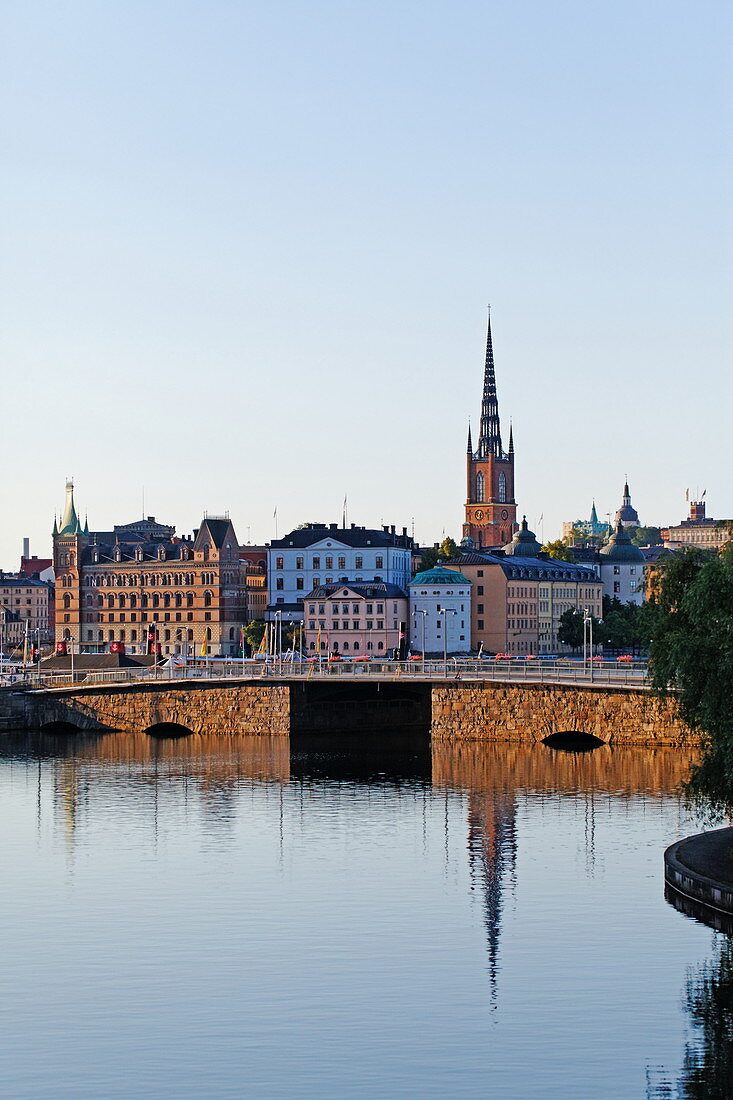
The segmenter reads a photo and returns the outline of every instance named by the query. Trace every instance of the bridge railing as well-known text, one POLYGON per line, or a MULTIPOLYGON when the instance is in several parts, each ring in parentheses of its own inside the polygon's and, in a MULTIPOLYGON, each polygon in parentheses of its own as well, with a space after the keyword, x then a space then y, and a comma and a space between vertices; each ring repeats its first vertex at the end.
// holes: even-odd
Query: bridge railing
POLYGON ((447 660, 371 661, 240 661, 189 664, 178 667, 168 662, 152 667, 136 667, 107 670, 76 669, 72 675, 70 670, 17 673, 6 677, 0 685, 17 690, 26 690, 129 683, 218 681, 297 680, 419 681, 446 682, 458 680, 465 681, 570 685, 575 684, 591 684, 615 686, 645 686, 647 668, 644 662, 556 660, 491 660, 471 658, 451 658, 447 660))

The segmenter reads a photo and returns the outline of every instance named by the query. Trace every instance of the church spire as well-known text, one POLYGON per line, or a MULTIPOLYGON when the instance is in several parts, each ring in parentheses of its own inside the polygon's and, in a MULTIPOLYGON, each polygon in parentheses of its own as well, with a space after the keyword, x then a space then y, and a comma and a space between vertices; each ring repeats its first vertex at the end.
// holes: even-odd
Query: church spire
POLYGON ((509 455, 513 455, 514 453, 513 431, 513 427, 510 422, 510 429, 509 444, 508 451, 509 455))
POLYGON ((74 486, 72 480, 67 480, 66 487, 66 500, 65 507, 58 534, 63 535, 77 535, 82 533, 82 529, 78 519, 74 501, 74 486))
POLYGON ((471 431, 470 420, 469 422, 468 429, 467 452, 470 456, 473 451, 471 431))
POLYGON ((494 365, 491 327, 490 312, 489 308, 486 350, 484 382, 482 404, 478 453, 478 458, 485 458, 491 455, 501 458, 502 448, 494 365))

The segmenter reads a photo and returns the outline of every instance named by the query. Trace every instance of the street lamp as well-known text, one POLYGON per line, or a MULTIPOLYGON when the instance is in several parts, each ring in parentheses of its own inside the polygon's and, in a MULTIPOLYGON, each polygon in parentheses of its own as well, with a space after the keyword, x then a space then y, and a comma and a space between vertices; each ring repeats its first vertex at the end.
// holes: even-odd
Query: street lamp
POLYGON ((304 630, 305 620, 300 620, 300 636, 299 640, 300 662, 300 667, 302 671, 302 667, 304 658, 304 630))
POLYGON ((448 650, 447 641, 447 614, 457 615, 457 611, 454 609, 442 608, 438 613, 444 616, 444 629, 443 633, 444 647, 444 675, 447 679, 447 648, 448 650))
POLYGON ((428 612, 424 609, 415 609, 414 614, 422 616, 422 672, 425 673, 425 651, 426 629, 426 619, 428 612))
POLYGON ((278 663, 279 673, 282 674, 282 610, 277 610, 275 613, 275 639, 278 650, 278 663))
POLYGON ((584 668, 587 667, 586 662, 590 660, 590 666, 591 680, 593 675, 593 666, 592 662, 593 654, 593 618, 588 608, 583 608, 583 640, 584 662, 584 668))

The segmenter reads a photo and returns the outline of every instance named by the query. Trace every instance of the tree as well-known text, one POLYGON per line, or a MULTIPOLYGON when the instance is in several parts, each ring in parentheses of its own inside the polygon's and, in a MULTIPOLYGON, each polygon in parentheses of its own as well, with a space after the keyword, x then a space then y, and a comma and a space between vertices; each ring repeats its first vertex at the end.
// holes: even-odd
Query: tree
POLYGON ((548 554, 550 558, 572 563, 576 561, 575 556, 564 539, 558 539, 553 542, 549 542, 542 546, 542 550, 548 554))
POLYGON ((640 547, 661 545, 661 531, 659 527, 637 527, 632 537, 633 544, 640 547))
POLYGON ((558 640, 563 643, 572 647, 574 650, 579 648, 583 643, 583 631, 584 613, 576 609, 571 608, 567 610, 559 617, 558 640))
POLYGON ((449 537, 445 537, 439 546, 429 547, 422 552, 420 566, 420 570, 426 570, 432 568, 442 561, 450 559, 454 557, 459 553, 458 548, 453 538, 449 537))
POLYGON ((733 804, 733 708, 730 701, 730 686, 733 681, 733 547, 715 556, 692 547, 675 554, 658 577, 653 598, 658 610, 651 650, 650 673, 653 688, 662 698, 674 692, 678 700, 682 719, 693 729, 699 731, 703 753, 700 764, 694 769, 690 784, 692 794, 706 796, 719 807, 733 804))
POLYGON ((265 632, 265 625, 264 621, 256 620, 245 624, 243 631, 245 642, 249 645, 251 654, 256 652, 260 645, 265 632))

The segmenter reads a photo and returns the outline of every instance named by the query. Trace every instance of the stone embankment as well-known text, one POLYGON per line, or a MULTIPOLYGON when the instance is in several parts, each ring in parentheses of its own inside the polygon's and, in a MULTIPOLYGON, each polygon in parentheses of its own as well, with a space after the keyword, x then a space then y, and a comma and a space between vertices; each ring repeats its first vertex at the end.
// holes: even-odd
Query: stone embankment
MULTIPOLYGON (((675 842, 664 853, 665 881, 670 891, 703 908, 703 914, 691 913, 706 920, 705 909, 728 917, 733 916, 733 828, 724 828, 695 835, 675 842)), ((720 926, 715 920, 706 921, 720 926)))
POLYGON ((530 684, 464 683, 457 682, 432 687, 432 737, 436 740, 521 741, 541 741, 554 734, 573 732, 589 734, 608 744, 689 746, 695 743, 695 737, 680 718, 674 700, 661 701, 649 692, 637 689, 530 684))

